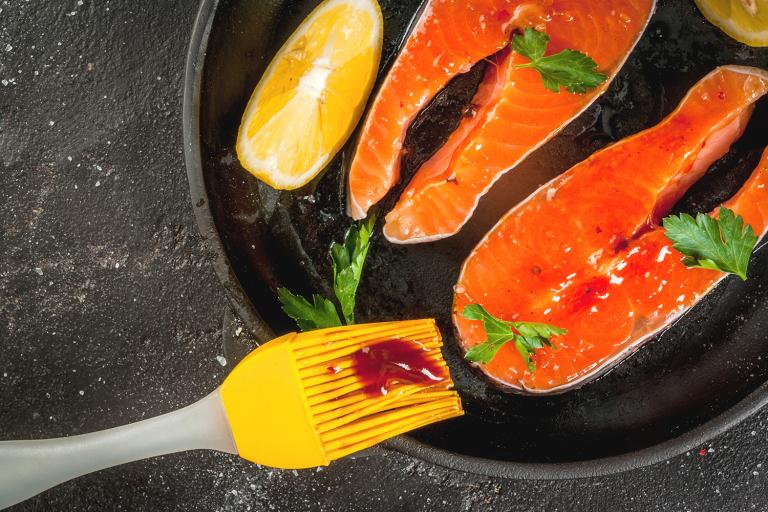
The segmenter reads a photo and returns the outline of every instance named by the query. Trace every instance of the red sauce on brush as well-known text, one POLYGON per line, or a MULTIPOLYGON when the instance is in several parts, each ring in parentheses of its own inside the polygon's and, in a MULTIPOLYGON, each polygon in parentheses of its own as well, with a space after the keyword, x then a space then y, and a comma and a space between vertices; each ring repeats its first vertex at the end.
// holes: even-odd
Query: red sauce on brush
POLYGON ((431 385, 444 381, 447 377, 446 370, 429 357, 429 351, 417 342, 401 339, 390 339, 362 348, 352 355, 353 364, 352 368, 363 384, 363 391, 370 396, 385 396, 395 383, 407 383, 423 385, 431 385))

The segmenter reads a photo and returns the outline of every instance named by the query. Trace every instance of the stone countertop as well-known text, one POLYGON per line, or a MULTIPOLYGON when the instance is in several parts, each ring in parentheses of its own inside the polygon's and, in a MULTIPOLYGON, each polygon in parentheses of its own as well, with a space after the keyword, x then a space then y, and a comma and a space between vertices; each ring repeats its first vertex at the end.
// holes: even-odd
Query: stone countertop
MULTIPOLYGON (((52 437, 80 433, 136 421, 186 405, 215 388, 225 374, 221 328, 227 304, 193 220, 182 154, 181 107, 184 55, 197 7, 195 0, 1 0, 0 9, 0 333, 0 439, 52 437)), ((338 461, 328 469, 295 472, 265 469, 224 454, 197 452, 168 456, 106 470, 62 485, 11 510, 246 511, 363 510, 370 511, 545 510, 731 511, 768 510, 768 414, 766 410, 699 449, 654 466, 607 477, 570 481, 507 481, 442 469, 396 453, 338 461)))

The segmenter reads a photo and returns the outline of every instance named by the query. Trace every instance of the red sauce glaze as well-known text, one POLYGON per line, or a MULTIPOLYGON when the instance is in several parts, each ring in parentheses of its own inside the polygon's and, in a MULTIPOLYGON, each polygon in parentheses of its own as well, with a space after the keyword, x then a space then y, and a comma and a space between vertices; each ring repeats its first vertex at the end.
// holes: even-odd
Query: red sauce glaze
POLYGON ((385 396, 395 383, 407 383, 425 385, 432 385, 443 381, 448 377, 444 368, 440 366, 433 360, 429 358, 429 352, 416 342, 402 339, 390 339, 362 348, 352 355, 353 364, 352 368, 363 384, 363 390, 369 396, 385 396))
POLYGON ((609 278, 602 276, 598 276, 578 288, 576 293, 572 300, 572 311, 576 313, 580 312, 594 305, 600 299, 605 299, 609 289, 609 278))

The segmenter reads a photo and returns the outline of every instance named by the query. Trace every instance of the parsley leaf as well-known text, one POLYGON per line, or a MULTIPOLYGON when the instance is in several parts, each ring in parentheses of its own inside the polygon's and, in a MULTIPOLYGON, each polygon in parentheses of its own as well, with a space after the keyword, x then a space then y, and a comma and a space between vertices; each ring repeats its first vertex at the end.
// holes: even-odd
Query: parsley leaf
POLYGON ((526 28, 521 36, 519 33, 513 36, 511 44, 512 50, 528 58, 534 62, 539 60, 544 57, 545 51, 550 39, 548 35, 531 28, 526 28))
POLYGON ((738 275, 743 280, 747 280, 747 269, 751 255, 758 241, 758 237, 751 226, 745 226, 743 218, 727 208, 720 207, 717 218, 703 213, 698 214, 696 218, 686 214, 668 216, 663 221, 666 237, 673 242, 673 247, 684 256, 683 263, 688 267, 705 268, 738 275))
POLYGON ((470 304, 463 309, 462 316, 467 319, 482 321, 486 336, 486 341, 471 348, 465 355, 465 359, 472 362, 487 364, 494 358, 503 345, 513 341, 516 348, 526 362, 529 371, 535 372, 536 368, 533 357, 535 350, 548 346, 554 348, 551 337, 555 335, 565 335, 567 330, 542 323, 524 322, 507 322, 493 316, 478 304, 470 304))
POLYGON ((596 71, 597 65, 589 56, 577 51, 566 49, 554 55, 544 56, 547 47, 550 39, 546 34, 529 27, 525 29, 522 35, 518 34, 513 37, 511 45, 514 51, 530 59, 530 63, 517 65, 514 67, 527 68, 532 68, 539 72, 543 80, 545 88, 559 94, 561 85, 569 92, 577 94, 584 94, 590 89, 597 87, 607 79, 606 75, 596 71))
POLYGON ((340 304, 343 315, 348 324, 354 324, 354 312, 356 292, 361 278, 363 266, 366 259, 370 244, 370 238, 376 219, 372 216, 359 224, 351 226, 346 234, 343 244, 334 242, 330 249, 330 254, 333 265, 334 275, 334 292, 340 304))
POLYGON ((278 297, 286 314, 295 320, 302 331, 341 326, 342 324, 335 306, 331 301, 317 294, 313 294, 313 303, 311 303, 301 296, 296 295, 285 288, 278 288, 277 293, 278 297))
POLYGON ((465 359, 472 362, 487 364, 492 360, 503 345, 515 338, 515 334, 508 323, 498 319, 489 314, 483 307, 477 304, 470 304, 464 308, 462 315, 464 318, 482 321, 484 329, 486 333, 486 341, 469 349, 465 355, 465 359))
POLYGON ((369 250, 371 236, 376 218, 371 217, 351 227, 347 232, 343 243, 333 243, 329 250, 334 272, 334 291, 342 312, 341 318, 334 302, 320 295, 313 294, 311 302, 301 296, 296 295, 285 288, 278 288, 277 295, 284 312, 296 321, 300 329, 304 331, 354 324, 354 312, 356 292, 361 278, 363 266, 369 250))

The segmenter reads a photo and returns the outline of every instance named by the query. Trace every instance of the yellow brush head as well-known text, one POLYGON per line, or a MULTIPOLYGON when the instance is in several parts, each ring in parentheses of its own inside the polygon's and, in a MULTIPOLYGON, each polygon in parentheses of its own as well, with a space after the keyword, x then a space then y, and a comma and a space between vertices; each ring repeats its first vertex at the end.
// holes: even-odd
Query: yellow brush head
POLYGON ((435 422, 462 415, 461 404, 440 351, 442 339, 433 319, 340 327, 283 336, 256 349, 235 368, 219 389, 239 453, 243 458, 268 466, 284 468, 302 468, 326 465, 331 461, 377 444, 389 438, 435 422), (403 381, 389 381, 386 394, 371 394, 354 362, 355 358, 383 342, 403 339, 422 350, 424 358, 444 374, 443 380, 416 384, 403 381))

